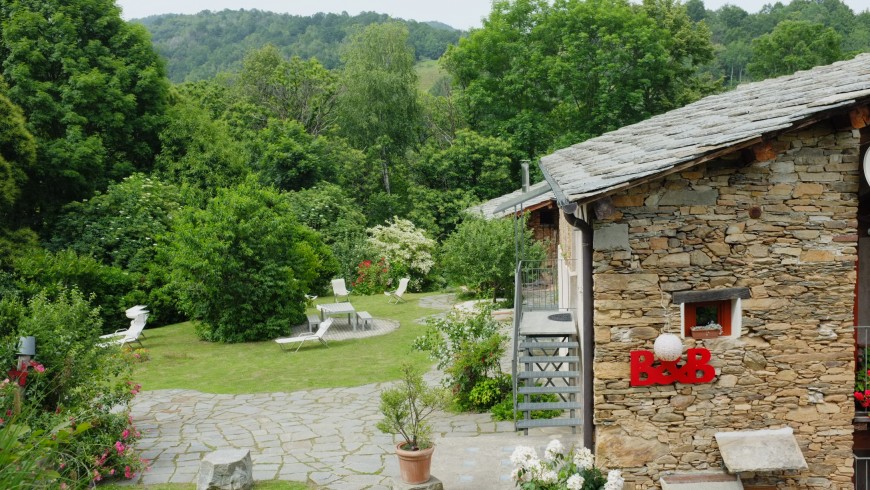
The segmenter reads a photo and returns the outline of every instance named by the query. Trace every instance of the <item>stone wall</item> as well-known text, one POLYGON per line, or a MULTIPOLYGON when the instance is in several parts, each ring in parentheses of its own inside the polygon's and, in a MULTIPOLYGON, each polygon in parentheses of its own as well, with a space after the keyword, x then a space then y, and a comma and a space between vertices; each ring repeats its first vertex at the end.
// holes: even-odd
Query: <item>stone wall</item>
POLYGON ((780 138, 772 144, 782 150, 774 160, 747 164, 737 158, 719 160, 613 195, 617 213, 595 223, 596 249, 594 256, 595 320, 595 420, 597 453, 605 465, 624 469, 628 489, 657 488, 662 473, 708 470, 723 466, 713 434, 722 431, 792 427, 809 466, 809 470, 741 475, 746 485, 770 485, 780 488, 851 488, 854 357, 852 325, 855 280, 857 191, 859 183, 858 130, 835 130, 826 122, 780 138), (752 297, 742 301, 742 335, 735 339, 683 340, 687 348, 702 343, 712 351, 716 377, 712 384, 629 387, 629 351, 651 348, 660 331, 681 332, 679 305, 671 303, 671 293, 728 287, 748 287, 752 297), (762 211, 757 220, 748 215, 754 206, 762 211))

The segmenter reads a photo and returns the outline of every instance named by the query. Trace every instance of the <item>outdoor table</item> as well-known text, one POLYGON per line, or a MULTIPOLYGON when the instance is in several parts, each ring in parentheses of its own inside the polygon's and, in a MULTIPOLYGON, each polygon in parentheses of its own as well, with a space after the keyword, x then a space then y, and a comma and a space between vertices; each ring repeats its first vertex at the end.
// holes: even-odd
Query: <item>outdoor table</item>
POLYGON ((348 323, 353 327, 353 331, 356 331, 357 324, 353 319, 355 313, 355 309, 350 302, 341 302, 332 304, 326 303, 318 306, 321 318, 324 321, 326 316, 330 316, 347 314, 348 318, 348 323))

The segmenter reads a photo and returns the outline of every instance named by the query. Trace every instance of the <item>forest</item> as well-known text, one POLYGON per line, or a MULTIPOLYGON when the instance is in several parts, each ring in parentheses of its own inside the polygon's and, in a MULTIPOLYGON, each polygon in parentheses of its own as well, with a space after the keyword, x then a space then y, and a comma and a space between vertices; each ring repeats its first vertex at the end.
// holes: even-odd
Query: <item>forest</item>
POLYGON ((229 342, 269 339, 303 318, 304 294, 320 294, 333 276, 376 293, 410 274, 413 290, 436 289, 451 283, 477 284, 481 296, 497 294, 510 287, 512 247, 496 254, 496 244, 513 242, 511 228, 477 223, 464 209, 518 188, 520 162, 681 106, 744 81, 780 75, 846 58, 870 49, 867 12, 856 15, 838 0, 796 0, 749 14, 734 6, 708 11, 701 0, 647 0, 637 5, 624 0, 497 0, 482 27, 463 34, 442 25, 393 20, 381 14, 321 14, 306 18, 255 11, 204 12, 194 16, 162 16, 126 23, 111 0, 46 1, 0 0, 0 121, 0 335, 11 334, 33 297, 56 298, 74 288, 99 309, 104 331, 117 329, 126 305, 148 304, 155 325, 198 319, 202 339, 229 342), (436 57, 445 75, 430 91, 420 90, 417 62, 436 57), (478 269, 483 256, 502 265, 499 273, 478 269), (463 244, 474 240, 490 244, 491 250, 472 250, 463 244))

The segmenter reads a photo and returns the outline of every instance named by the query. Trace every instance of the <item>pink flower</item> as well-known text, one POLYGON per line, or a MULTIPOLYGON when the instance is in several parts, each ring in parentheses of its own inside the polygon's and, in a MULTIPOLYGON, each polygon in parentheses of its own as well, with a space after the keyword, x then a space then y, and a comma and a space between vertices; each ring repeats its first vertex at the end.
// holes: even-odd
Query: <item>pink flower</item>
POLYGON ((122 432, 122 437, 123 439, 127 439, 129 436, 129 431, 130 430, 126 429, 122 432))
POLYGON ((123 453, 124 449, 125 451, 125 446, 119 441, 118 440, 115 444, 115 448, 119 454, 123 453))
POLYGON ((34 367, 36 371, 41 373, 45 371, 45 367, 41 364, 35 361, 30 361, 30 366, 34 367))
POLYGON ((115 470, 116 469, 112 468, 109 473, 110 475, 114 475, 115 471, 115 470))
POLYGON ((99 481, 102 479, 102 475, 96 470, 95 469, 93 473, 94 477, 93 480, 95 481, 99 481))
POLYGON ((62 490, 67 490, 69 488, 67 484, 65 483, 61 483, 60 488, 62 490))
POLYGON ((125 478, 130 479, 132 478, 134 474, 131 470, 130 466, 125 466, 125 474, 124 472, 125 478))

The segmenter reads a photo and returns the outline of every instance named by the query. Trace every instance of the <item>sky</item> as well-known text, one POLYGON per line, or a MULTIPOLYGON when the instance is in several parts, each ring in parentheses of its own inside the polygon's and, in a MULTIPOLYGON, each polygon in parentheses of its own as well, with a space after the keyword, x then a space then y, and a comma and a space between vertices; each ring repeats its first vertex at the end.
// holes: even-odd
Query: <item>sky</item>
MULTIPOLYGON (((194 14, 204 10, 220 11, 226 9, 256 9, 274 12, 308 16, 318 12, 340 13, 345 11, 352 16, 364 11, 370 11, 389 14, 390 16, 422 22, 436 20, 460 29, 468 29, 472 27, 480 27, 482 18, 486 17, 490 10, 491 0, 291 0, 117 0, 118 5, 122 7, 124 19, 139 18, 157 14, 172 13, 194 14)), ((703 0, 707 9, 714 10, 727 3, 739 6, 750 12, 757 12, 763 5, 774 2, 770 0, 703 0)), ((844 0, 856 13, 870 8, 870 0, 844 0)))

